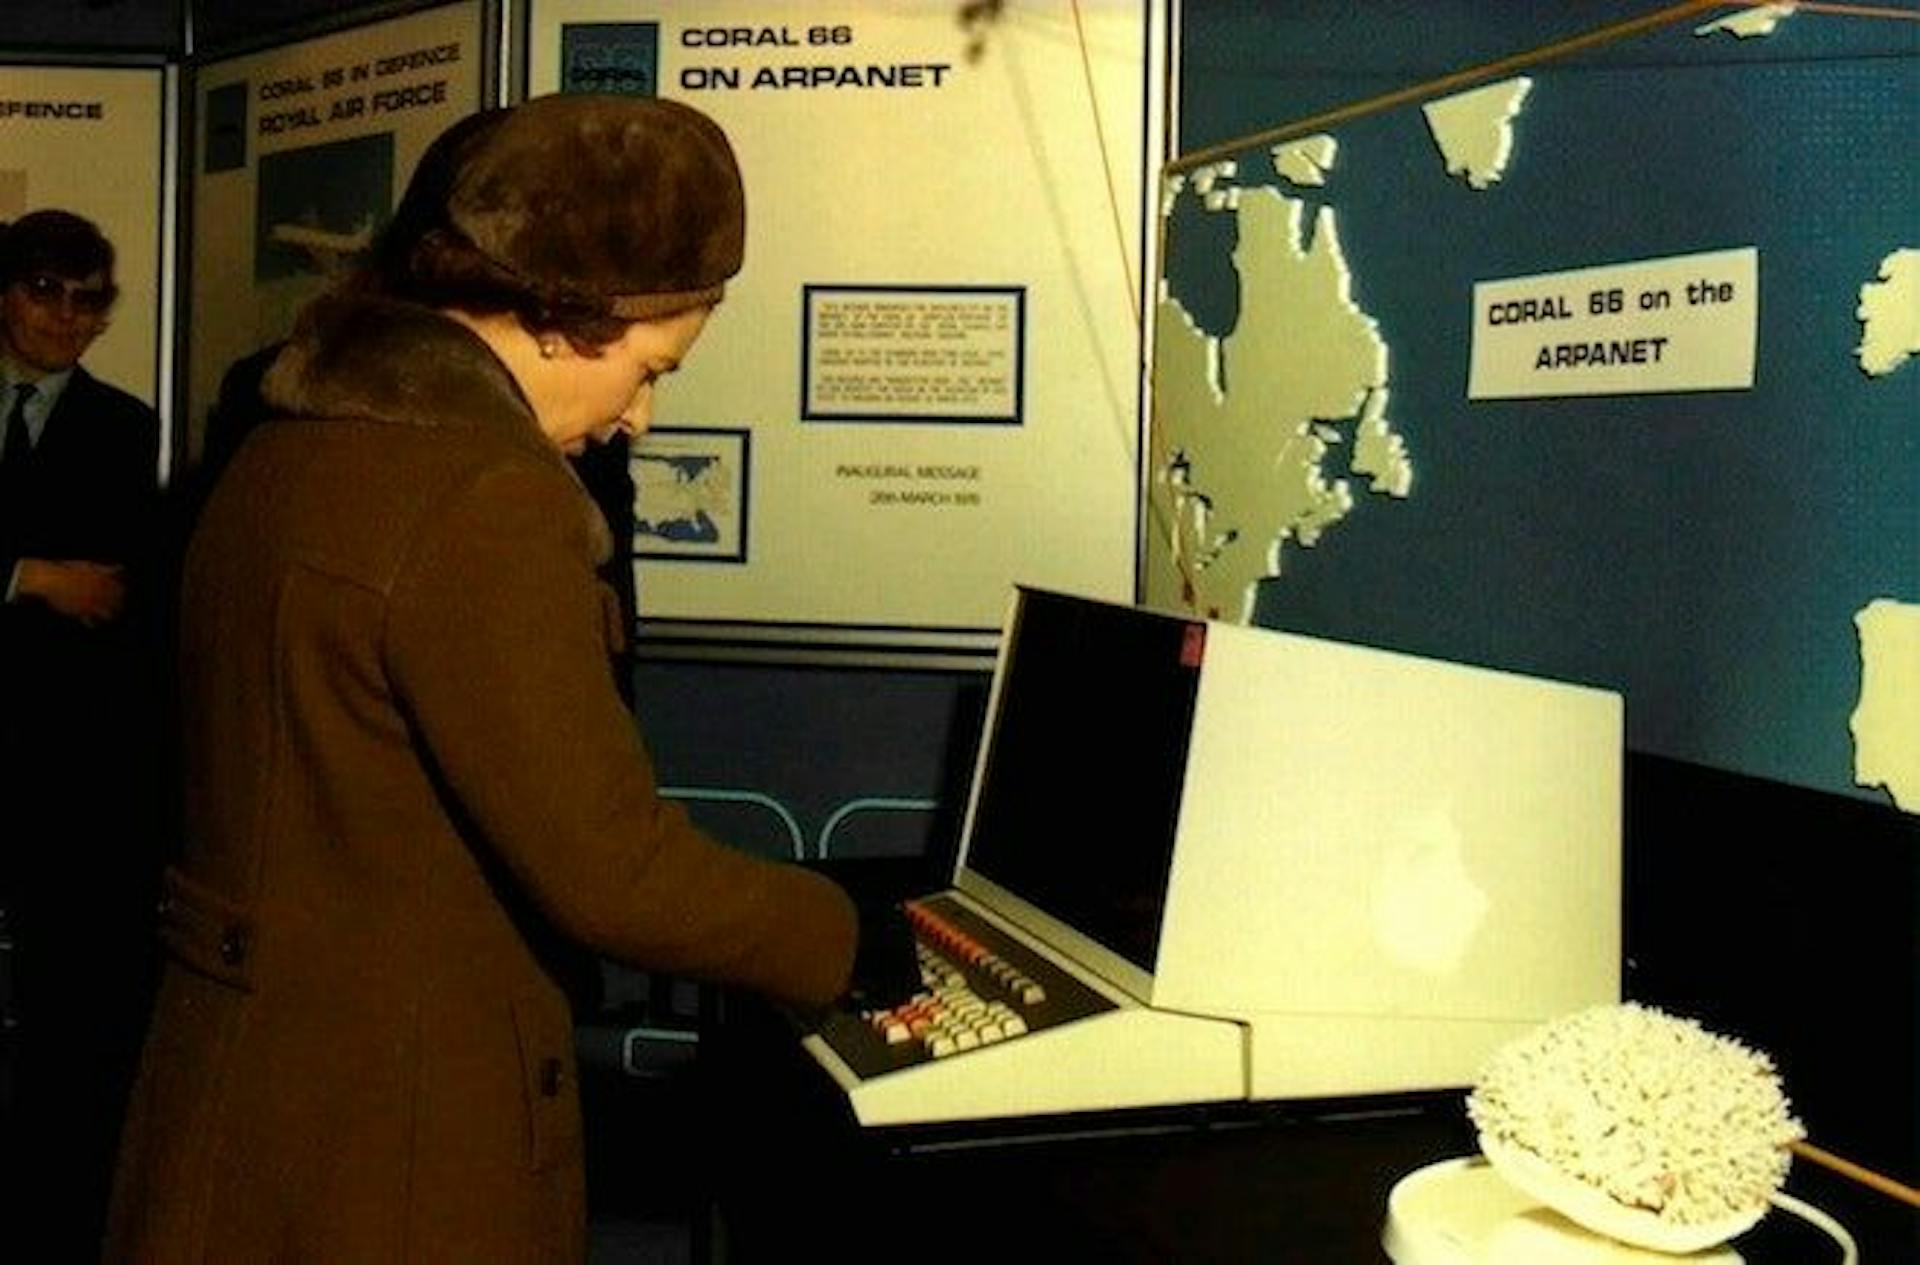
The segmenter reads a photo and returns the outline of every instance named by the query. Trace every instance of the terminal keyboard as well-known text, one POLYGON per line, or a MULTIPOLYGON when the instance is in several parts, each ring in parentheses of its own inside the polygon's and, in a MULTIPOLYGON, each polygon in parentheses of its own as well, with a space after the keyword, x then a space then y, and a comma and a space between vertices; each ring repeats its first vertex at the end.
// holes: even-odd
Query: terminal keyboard
POLYGON ((905 902, 923 986, 904 1004, 883 1010, 836 1010, 821 1023, 819 1035, 859 1078, 870 1078, 931 1061, 947 1059, 1116 1008, 1114 1003, 945 894, 905 902))

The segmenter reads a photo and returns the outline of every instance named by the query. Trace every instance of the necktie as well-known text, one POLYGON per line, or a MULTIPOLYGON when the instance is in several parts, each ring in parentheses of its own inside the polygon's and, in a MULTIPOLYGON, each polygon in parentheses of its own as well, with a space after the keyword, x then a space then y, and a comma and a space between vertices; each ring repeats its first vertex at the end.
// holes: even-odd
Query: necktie
POLYGON ((31 452, 32 444, 27 425, 26 408, 35 391, 34 385, 22 383, 17 386, 15 401, 7 419, 4 446, 0 451, 0 464, 11 464, 25 457, 31 452))

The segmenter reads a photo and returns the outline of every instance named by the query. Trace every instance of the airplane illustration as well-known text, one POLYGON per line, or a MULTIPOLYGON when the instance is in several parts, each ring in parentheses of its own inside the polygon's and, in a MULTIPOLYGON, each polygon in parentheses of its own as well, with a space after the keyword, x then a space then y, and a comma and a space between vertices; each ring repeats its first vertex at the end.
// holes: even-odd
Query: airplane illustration
POLYGON ((269 240, 307 252, 321 270, 330 272, 338 269, 352 256, 365 251, 371 243, 374 229, 374 216, 368 215, 351 231, 343 232, 304 223, 288 222, 274 224, 268 231, 269 240))

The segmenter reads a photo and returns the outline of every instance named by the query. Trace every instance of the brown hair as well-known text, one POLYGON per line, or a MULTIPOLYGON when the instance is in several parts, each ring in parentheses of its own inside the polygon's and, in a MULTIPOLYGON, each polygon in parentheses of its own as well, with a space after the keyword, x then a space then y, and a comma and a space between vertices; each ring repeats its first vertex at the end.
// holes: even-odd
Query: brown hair
POLYGON ((0 286, 9 286, 37 274, 48 274, 67 280, 78 280, 101 273, 108 293, 114 293, 113 271, 116 254, 111 244, 92 221, 66 210, 44 209, 24 215, 10 225, 0 227, 0 286))
POLYGON ((618 340, 631 321, 614 314, 608 297, 539 286, 501 268, 451 227, 438 226, 403 244, 395 242, 388 257, 376 251, 373 280, 376 288, 395 297, 433 307, 451 308, 477 315, 513 314, 531 334, 556 333, 568 339, 578 351, 589 352, 618 340))

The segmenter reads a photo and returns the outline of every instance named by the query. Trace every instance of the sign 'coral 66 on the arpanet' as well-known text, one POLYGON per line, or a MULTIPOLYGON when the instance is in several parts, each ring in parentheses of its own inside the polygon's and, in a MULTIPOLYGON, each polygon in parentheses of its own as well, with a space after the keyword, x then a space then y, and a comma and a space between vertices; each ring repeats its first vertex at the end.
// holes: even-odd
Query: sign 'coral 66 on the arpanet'
POLYGON ((1751 389, 1754 382, 1758 303, 1758 250, 1742 248, 1484 282, 1475 285, 1469 399, 1497 399, 1751 389))

